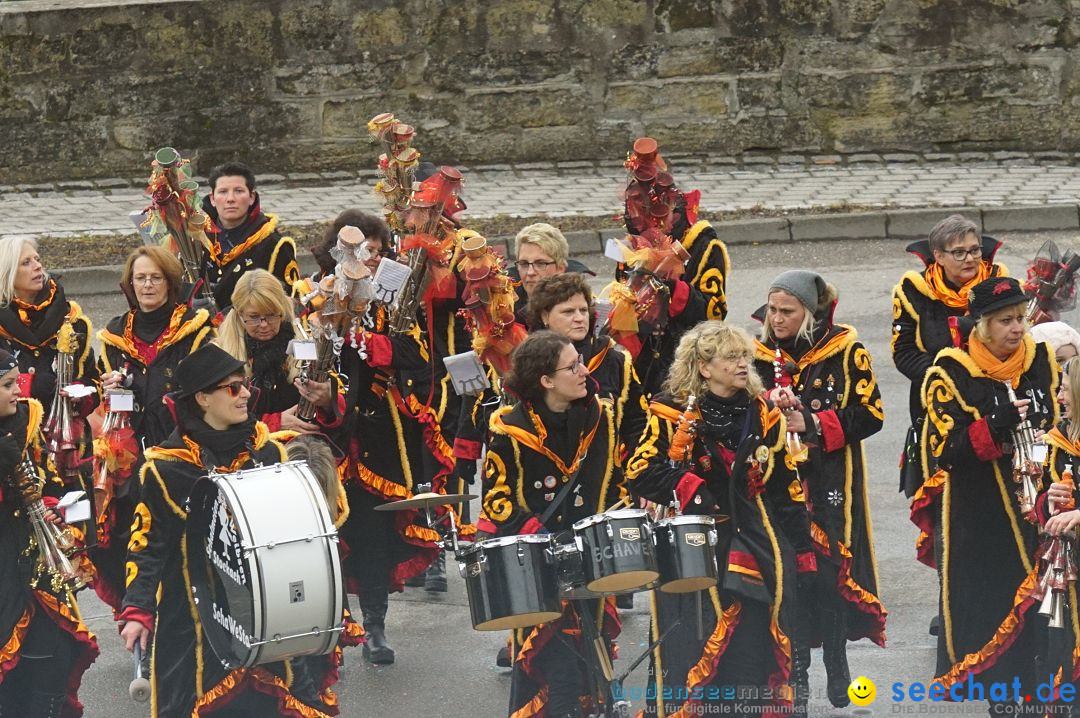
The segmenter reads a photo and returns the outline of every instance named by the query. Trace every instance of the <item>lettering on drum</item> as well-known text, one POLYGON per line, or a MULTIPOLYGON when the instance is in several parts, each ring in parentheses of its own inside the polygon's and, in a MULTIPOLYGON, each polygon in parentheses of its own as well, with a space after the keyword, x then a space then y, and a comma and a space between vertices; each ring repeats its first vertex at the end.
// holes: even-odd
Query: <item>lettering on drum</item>
POLYGON ((241 586, 249 585, 241 544, 238 538, 234 522, 226 504, 219 495, 212 509, 206 544, 206 553, 217 570, 241 586))
POLYGON ((593 550, 593 557, 594 563, 601 563, 605 560, 609 560, 629 556, 638 556, 642 554, 642 549, 640 543, 628 541, 620 541, 612 544, 601 547, 595 547, 593 550))
POLYGON ((688 546, 699 547, 705 545, 706 541, 706 536, 704 533, 696 532, 690 532, 685 535, 685 541, 688 546))
POLYGON ((239 642, 246 647, 250 648, 252 642, 244 627, 215 602, 212 605, 212 614, 216 622, 221 626, 232 636, 239 642))

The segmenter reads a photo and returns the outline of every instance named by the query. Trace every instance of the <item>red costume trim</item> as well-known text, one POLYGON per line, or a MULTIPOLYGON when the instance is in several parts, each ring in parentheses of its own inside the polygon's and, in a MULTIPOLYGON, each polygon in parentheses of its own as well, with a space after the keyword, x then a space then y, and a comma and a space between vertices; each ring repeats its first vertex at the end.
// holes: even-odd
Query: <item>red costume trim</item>
POLYGON ((978 458, 984 461, 993 461, 1002 457, 1004 453, 1001 448, 995 441, 991 433, 987 420, 983 418, 971 424, 967 431, 974 452, 978 458))
POLYGON ((843 429, 838 418, 835 410, 832 409, 815 414, 820 423, 824 452, 831 452, 841 448, 846 444, 846 438, 843 429))
POLYGON ((705 480, 691 472, 686 472, 679 480, 675 488, 675 493, 680 503, 680 508, 685 512, 700 487, 705 484, 705 480))
POLYGON ((689 300, 690 294, 690 288, 689 284, 682 280, 676 280, 669 302, 669 316, 675 317, 681 314, 684 310, 689 300))
POLYGON ((798 573, 817 572, 817 567, 816 554, 811 551, 796 554, 796 565, 798 573))
POLYGON ((367 363, 374 368, 387 368, 391 367, 393 358, 393 350, 391 341, 387 335, 364 332, 364 338, 368 355, 367 363))
POLYGON ((480 458, 483 445, 481 442, 456 437, 454 441, 453 448, 453 454, 456 458, 472 460, 476 460, 480 458))

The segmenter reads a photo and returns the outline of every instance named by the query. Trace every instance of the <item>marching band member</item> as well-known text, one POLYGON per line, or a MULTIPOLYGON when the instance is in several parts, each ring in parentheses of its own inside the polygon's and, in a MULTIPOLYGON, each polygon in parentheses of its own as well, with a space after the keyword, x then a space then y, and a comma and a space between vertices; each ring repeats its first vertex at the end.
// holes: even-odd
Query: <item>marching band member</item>
POLYGON ((213 470, 225 473, 286 460, 285 447, 270 439, 267 427, 248 409, 251 396, 245 377, 245 364, 211 343, 182 359, 175 374, 178 390, 171 395, 175 402, 177 427, 165 442, 147 450, 141 475, 142 495, 136 510, 129 547, 127 589, 118 619, 126 647, 131 652, 137 641, 144 651, 153 636, 151 709, 157 718, 174 718, 215 714, 227 704, 227 711, 249 711, 240 715, 273 715, 323 718, 327 714, 302 704, 290 689, 291 672, 285 662, 226 671, 204 639, 202 623, 192 608, 188 547, 183 539, 187 514, 184 507, 194 485, 213 470))
MULTIPOLYGON (((486 454, 483 505, 485 516, 477 528, 498 536, 541 533, 558 533, 570 529, 575 521, 606 510, 623 497, 621 473, 615 459, 615 428, 611 403, 598 397, 584 360, 569 338, 551 331, 535 331, 513 351, 511 372, 504 378, 504 385, 520 399, 513 406, 500 408, 491 419, 492 438, 486 454), (563 486, 575 482, 566 494, 559 495, 563 486), (558 495, 561 505, 548 512, 558 495)), ((582 716, 582 701, 590 695, 577 654, 585 649, 579 626, 582 620, 597 620, 597 633, 612 641, 620 628, 612 599, 586 611, 577 604, 566 603, 561 619, 514 632, 512 646, 514 657, 509 715, 513 716, 542 714, 556 718, 582 716)))
POLYGON ((215 343, 243 363, 252 388, 258 392, 255 404, 255 412, 271 431, 286 430, 313 432, 321 430, 318 425, 304 421, 296 416, 297 404, 301 396, 312 399, 316 406, 329 410, 336 397, 331 381, 300 383, 298 363, 288 354, 289 342, 295 337, 293 304, 276 278, 265 270, 257 269, 247 273, 237 281, 231 299, 233 309, 221 324, 215 343))
MULTIPOLYGON (((0 716, 24 716, 28 718, 64 718, 82 716, 82 708, 77 695, 83 673, 99 654, 96 639, 84 625, 70 583, 54 581, 42 564, 34 548, 32 522, 16 483, 17 467, 41 440, 39 433, 43 414, 42 406, 34 398, 21 398, 18 365, 10 352, 0 349, 0 476, 4 478, 0 498, 0 566, 4 576, 0 591, 0 628, 3 632, 0 666, 0 716)), ((58 498, 59 479, 32 467, 45 481, 46 506, 58 498)), ((60 520, 48 510, 44 519, 57 524, 60 520)))
POLYGON ((721 538, 715 549, 721 579, 718 586, 700 594, 654 594, 651 640, 667 635, 651 655, 648 692, 664 705, 650 705, 650 711, 665 715, 683 715, 733 702, 719 686, 756 686, 762 691, 751 697, 735 696, 736 709, 758 712, 789 703, 791 693, 788 683, 791 668, 790 639, 793 630, 796 577, 801 582, 816 569, 802 487, 790 464, 785 445, 786 422, 783 412, 765 399, 762 386, 752 366, 753 344, 744 331, 717 321, 705 321, 682 335, 662 393, 651 401, 647 427, 626 472, 633 495, 666 507, 676 500, 683 514, 722 515, 730 519, 716 525, 721 538), (677 427, 686 421, 693 425, 692 435, 677 461, 669 453, 677 427), (703 610, 703 636, 691 616, 703 610), (691 395, 697 406, 688 408, 691 395))
MULTIPOLYGON (((130 389, 134 395, 134 407, 129 420, 134 434, 145 448, 165 441, 175 427, 175 421, 164 401, 165 395, 174 389, 174 374, 180 361, 214 335, 207 309, 192 310, 182 302, 182 266, 173 254, 159 246, 141 246, 130 253, 122 270, 121 286, 134 308, 114 318, 98 334, 102 347, 99 363, 103 395, 117 388, 130 389)), ((118 611, 124 587, 124 569, 132 512, 138 499, 138 465, 141 455, 127 477, 113 477, 112 497, 107 507, 97 507, 106 520, 98 524, 98 546, 94 554, 98 575, 94 587, 99 596, 118 611)))
POLYGON ((567 272, 596 276, 584 263, 569 257, 569 243, 559 229, 548 223, 534 223, 524 227, 516 234, 514 244, 515 260, 508 272, 512 279, 518 283, 518 296, 515 305, 515 312, 521 324, 526 322, 525 309, 531 291, 541 280, 567 272))
MULTIPOLYGON (((1056 421, 1057 368, 1047 344, 1035 344, 1026 330, 1025 313, 1027 299, 1018 282, 1010 278, 989 278, 972 286, 967 294, 969 314, 977 321, 966 350, 943 348, 925 377, 923 393, 927 417, 922 439, 925 463, 935 469, 912 502, 912 521, 927 533, 934 505, 940 506, 940 543, 933 542, 941 584, 942 629, 938 639, 936 679, 945 689, 974 677, 984 684, 1019 679, 1025 692, 1034 688, 1035 642, 1032 625, 1018 616, 1013 594, 1033 569, 1037 537, 1033 501, 1042 481, 1041 469, 1027 466, 1031 451, 1024 438, 1028 424, 1034 431, 1051 429, 1056 421)), ((996 714, 1016 708, 987 696, 996 714)))
POLYGON ((920 450, 918 443, 925 418, 921 391, 925 376, 939 351, 955 344, 950 329, 950 318, 963 316, 967 313, 968 295, 971 288, 988 278, 1008 275, 1004 265, 994 263, 994 258, 1002 243, 990 237, 980 237, 976 224, 961 215, 950 215, 932 228, 927 239, 913 243, 906 248, 925 264, 923 271, 907 271, 893 290, 892 356, 897 369, 910 380, 909 407, 911 423, 902 457, 900 488, 910 498, 931 472, 919 462, 920 450))
POLYGON ((1047 342, 1053 351, 1059 367, 1064 367, 1068 360, 1080 355, 1080 333, 1064 322, 1058 321, 1042 322, 1031 327, 1031 334, 1034 341, 1038 342, 1047 342))
MULTIPOLYGON (((92 324, 77 303, 66 298, 62 287, 56 280, 49 277, 40 261, 36 241, 28 237, 8 237, 0 240, 0 338, 19 363, 22 395, 37 399, 46 409, 44 420, 48 420, 53 400, 57 390, 55 367, 58 335, 63 324, 70 321, 74 331, 77 347, 72 375, 72 384, 94 385, 98 378, 94 354, 91 344, 92 324)), ((81 422, 93 410, 95 402, 91 396, 81 401, 71 403, 81 422)), ((82 436, 85 446, 81 453, 88 456, 90 449, 89 428, 84 426, 82 436)))
MULTIPOLYGON (((564 273, 542 280, 532 288, 526 310, 528 325, 531 329, 550 329, 571 340, 585 362, 589 375, 598 385, 597 396, 612 402, 617 441, 624 447, 634 447, 644 428, 646 407, 630 354, 608 336, 597 337, 594 333, 593 296, 585 277, 575 273, 564 273)), ((617 459, 621 465, 623 457, 621 448, 617 459)))
MULTIPOLYGON (((800 609, 805 612, 792 641, 793 676, 797 694, 809 696, 808 674, 811 645, 823 644, 829 701, 837 708, 849 705, 848 688, 851 682, 846 655, 846 642, 866 637, 884 647, 886 611, 878 597, 879 587, 868 498, 866 465, 862 441, 881 430, 884 418, 880 395, 869 354, 852 327, 833 323, 833 315, 837 301, 836 289, 816 273, 792 269, 777 276, 770 285, 766 304, 754 314, 762 322, 761 339, 755 343, 755 367, 771 397, 786 412, 788 433, 801 434, 805 456, 793 456, 805 488, 818 573, 799 596, 800 609)), ((806 699, 797 697, 797 704, 804 705, 806 699)))
POLYGON ((277 215, 263 213, 255 186, 255 176, 247 166, 237 162, 228 162, 212 169, 208 178, 210 192, 204 200, 202 209, 211 220, 211 231, 207 233, 210 244, 203 257, 203 275, 212 287, 216 305, 223 313, 228 308, 236 283, 243 274, 254 269, 265 269, 281 282, 287 293, 299 276, 294 239, 280 235, 277 215))

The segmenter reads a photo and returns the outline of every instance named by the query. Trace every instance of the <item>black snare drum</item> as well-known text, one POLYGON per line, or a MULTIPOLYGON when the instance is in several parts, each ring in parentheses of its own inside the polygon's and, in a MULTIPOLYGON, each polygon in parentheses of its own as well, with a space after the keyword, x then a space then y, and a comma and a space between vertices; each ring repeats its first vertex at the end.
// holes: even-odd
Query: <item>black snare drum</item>
POLYGON ((686 593, 700 591, 716 585, 718 580, 716 557, 717 532, 714 518, 710 516, 681 515, 658 521, 655 530, 657 561, 660 572, 660 590, 667 593, 686 593))
POLYGON ((551 544, 549 536, 535 535, 520 535, 489 539, 461 549, 458 554, 460 571, 465 580, 473 628, 482 631, 508 630, 527 627, 554 620, 561 616, 561 604, 554 570, 548 550, 551 544))
POLYGON ((577 546, 581 554, 585 585, 588 590, 601 593, 615 593, 644 588, 659 577, 650 522, 645 511, 638 509, 623 509, 591 516, 576 522, 573 526, 577 546))

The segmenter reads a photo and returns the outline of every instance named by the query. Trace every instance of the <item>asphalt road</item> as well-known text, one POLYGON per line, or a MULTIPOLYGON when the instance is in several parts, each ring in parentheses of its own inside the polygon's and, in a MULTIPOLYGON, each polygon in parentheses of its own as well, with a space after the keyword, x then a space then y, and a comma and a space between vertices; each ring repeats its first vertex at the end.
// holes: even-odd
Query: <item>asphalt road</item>
MULTIPOLYGON (((866 442, 870 498, 884 603, 888 610, 888 645, 884 650, 866 641, 849 645, 849 659, 853 677, 863 674, 877 684, 878 698, 870 708, 833 711, 824 697, 824 674, 819 651, 815 651, 811 679, 815 694, 810 707, 816 715, 886 715, 900 708, 888 699, 893 682, 930 681, 934 665, 934 639, 927 634, 927 622, 936 609, 936 578, 931 570, 914 561, 915 528, 908 520, 907 502, 897 491, 897 460, 906 428, 907 381, 893 368, 889 353, 892 288, 903 271, 917 267, 917 259, 903 252, 904 244, 893 239, 732 247, 733 270, 728 286, 732 320, 751 329, 750 313, 765 300, 765 289, 776 274, 791 267, 816 269, 839 289, 838 321, 854 325, 873 356, 886 412, 884 430, 866 442)), ((450 571, 450 592, 434 595, 415 588, 392 597, 387 633, 397 653, 396 665, 376 668, 364 662, 358 649, 349 649, 337 689, 343 716, 440 716, 453 717, 506 715, 510 671, 494 667, 494 657, 505 637, 500 633, 482 633, 471 630, 464 587, 455 569, 450 571)), ((81 599, 85 619, 98 638, 103 653, 85 675, 81 695, 89 718, 144 718, 150 711, 127 698, 132 664, 121 646, 108 610, 88 591, 81 599)), ((1031 233, 1000 237, 1007 242, 999 258, 1018 276, 1044 239, 1053 238, 1061 248, 1080 245, 1075 233, 1031 233)), ((617 668, 624 667, 645 648, 649 620, 647 594, 637 594, 634 609, 625 613, 617 668)), ((124 307, 121 296, 78 297, 97 327, 124 307)), ((913 713, 930 707, 938 712, 985 714, 985 705, 907 704, 913 713)), ((602 278, 610 276, 611 262, 599 256, 587 259, 602 278)), ((646 662, 626 680, 629 687, 645 683, 646 662)))

